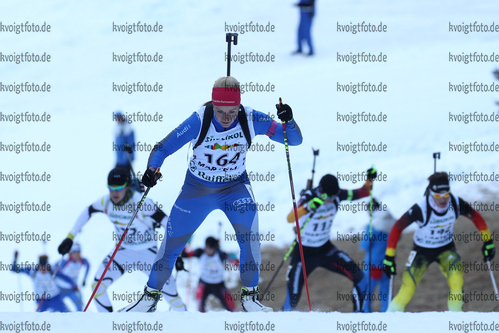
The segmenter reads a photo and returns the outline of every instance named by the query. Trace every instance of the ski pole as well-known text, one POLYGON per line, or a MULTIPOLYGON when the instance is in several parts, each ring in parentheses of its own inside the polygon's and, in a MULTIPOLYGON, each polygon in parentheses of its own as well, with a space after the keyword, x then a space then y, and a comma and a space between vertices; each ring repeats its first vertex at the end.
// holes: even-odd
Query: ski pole
POLYGON ((311 185, 310 189, 314 188, 313 187, 313 184, 315 172, 315 168, 316 158, 319 154, 319 148, 318 150, 314 150, 312 147, 314 157, 313 162, 312 174, 311 185))
POLYGON ((43 250, 42 250, 44 255, 47 255, 47 244, 46 240, 43 240, 42 242, 42 246, 43 250))
POLYGON ((314 157, 313 162, 312 175, 311 179, 308 179, 307 182, 306 189, 304 190, 300 193, 301 195, 307 190, 312 190, 313 188, 313 183, 315 171, 315 168, 316 156, 320 155, 319 154, 319 150, 312 149, 314 157))
MULTIPOLYGON (((370 217, 369 228, 369 256, 368 277, 368 286, 369 308, 372 305, 370 301, 371 299, 371 294, 372 290, 371 287, 372 279, 371 275, 372 255, 372 205, 373 199, 372 194, 372 190, 370 190, 370 209, 369 213, 370 217)), ((371 311, 371 309, 369 309, 369 314, 371 311)))
MULTIPOLYGON (((191 277, 189 272, 191 271, 191 263, 192 259, 188 256, 187 259, 189 260, 188 263, 188 269, 189 267, 187 280, 186 287, 186 308, 190 307, 189 306, 189 302, 191 297, 191 277)), ((189 253, 191 252, 192 248, 191 244, 194 233, 189 239, 186 246, 186 252, 189 253)))
POLYGON ((393 274, 392 276, 391 274, 389 283, 388 298, 388 307, 390 306, 392 299, 393 282, 393 274))
POLYGON ((63 259, 64 255, 61 255, 61 258, 56 267, 56 268, 52 274, 51 279, 49 282, 49 283, 45 289, 37 308, 36 311, 37 312, 39 311, 45 299, 45 296, 49 288, 53 282, 60 267, 60 265, 63 259))
POLYGON ((140 182, 136 176, 132 164, 131 156, 132 150, 132 145, 128 144, 123 146, 127 154, 127 156, 130 166, 130 170, 132 174, 133 178, 133 180, 131 181, 135 182, 135 186, 136 186, 138 191, 140 192, 141 191, 140 186, 140 182))
MULTIPOLYGON (((285 263, 292 252, 297 242, 295 237, 295 239, 291 246, 283 258, 280 265, 274 274, 271 280, 267 286, 262 294, 262 298, 263 298, 270 288, 270 287, 278 274, 284 263, 285 263)), ((305 227, 311 219, 315 213, 314 211, 305 222, 300 231, 301 232, 305 227)))
POLYGON ((136 177, 135 173, 133 169, 131 157, 132 151, 132 145, 128 144, 123 146, 127 154, 127 157, 130 165, 130 169, 134 178, 136 178, 136 177))
MULTIPOLYGON (((126 235, 132 223, 137 215, 145 200, 150 189, 150 187, 148 187, 145 192, 138 204, 136 209, 127 226, 122 236, 104 270, 100 278, 93 291, 91 296, 82 312, 86 312, 92 300, 106 273, 110 266, 126 235)), ((156 168, 155 175, 159 173, 160 168, 156 168)))
POLYGON ((440 152, 435 152, 434 154, 433 152, 434 164, 434 173, 436 173, 436 165, 437 159, 440 159, 440 152))
MULTIPOLYGON (((369 278, 368 289, 368 294, 369 300, 371 300, 371 295, 372 291, 371 287, 372 283, 371 271, 372 259, 372 226, 373 206, 373 202, 372 187, 370 190, 370 199, 369 214, 370 218, 369 227, 369 261, 368 274, 369 278)), ((372 169, 376 170, 374 165, 372 165, 372 169)), ((372 305, 370 301, 369 305, 372 305)))
MULTIPOLYGON (((17 274, 18 282, 18 286, 19 294, 21 294, 23 290, 22 289, 22 280, 20 275, 18 274, 17 274)), ((16 273, 17 271, 16 266, 17 268, 18 251, 16 250, 14 254, 14 269, 16 269, 16 273)), ((22 300, 18 303, 20 303, 21 312, 25 312, 23 310, 23 302, 22 300)))
POLYGON ((222 234, 222 221, 219 221, 218 224, 218 235, 219 245, 221 240, 222 234))
POLYGON ((237 46, 238 37, 238 33, 227 33, 226 36, 226 42, 228 43, 227 62, 227 76, 230 76, 230 72, 231 54, 231 42, 233 42, 235 46, 236 44, 237 46))
MULTIPOLYGON (((282 124, 284 141, 287 161, 291 192, 292 196, 296 227, 297 231, 300 231, 297 209, 296 201, 295 197, 293 180, 291 166, 288 141, 285 123, 283 120, 282 124)), ((301 239, 301 232, 297 232, 302 265, 302 270, 304 277, 304 282, 306 287, 307 297, 309 307, 309 311, 311 311, 311 305, 308 284, 306 272, 305 263, 302 244, 301 239)), ((282 105, 282 100, 283 99, 279 98, 279 104, 282 105)))
POLYGON ((487 263, 489 271, 493 286, 496 300, 498 300, 499 302, 499 292, 497 287, 496 282, 494 278, 492 269, 491 268, 490 260, 487 260, 487 263))

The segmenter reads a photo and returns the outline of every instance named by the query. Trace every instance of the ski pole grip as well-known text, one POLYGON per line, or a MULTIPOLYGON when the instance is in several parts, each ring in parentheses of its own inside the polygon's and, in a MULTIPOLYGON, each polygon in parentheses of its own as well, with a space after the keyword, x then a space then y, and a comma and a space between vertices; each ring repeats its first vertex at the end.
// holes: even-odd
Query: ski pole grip
POLYGON ((159 173, 160 169, 159 167, 155 170, 154 175, 155 182, 156 181, 158 181, 161 177, 162 176, 160 172, 159 173))
POLYGON ((233 41, 234 45, 237 45, 237 38, 238 34, 236 33, 226 33, 227 51, 227 76, 230 76, 230 72, 231 52, 231 44, 233 41))
POLYGON ((233 42, 234 45, 237 45, 238 37, 238 33, 226 33, 226 42, 229 43, 233 42))

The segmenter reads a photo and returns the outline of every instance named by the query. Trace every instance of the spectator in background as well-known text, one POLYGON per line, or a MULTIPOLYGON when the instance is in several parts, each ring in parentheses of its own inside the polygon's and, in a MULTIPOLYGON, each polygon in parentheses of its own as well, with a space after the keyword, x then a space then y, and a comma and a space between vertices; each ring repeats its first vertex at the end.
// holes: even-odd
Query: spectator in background
POLYGON ((125 149, 125 145, 132 145, 132 147, 135 147, 134 131, 131 125, 130 126, 131 120, 119 110, 113 113, 113 118, 116 122, 116 126, 114 134, 115 139, 113 147, 116 152, 116 168, 122 168, 126 170, 130 173, 131 165, 131 161, 134 161, 135 155, 133 148, 129 158, 128 159, 127 152, 125 149))
POLYGON ((300 8, 300 21, 298 29, 298 48, 293 54, 302 54, 302 43, 304 40, 307 42, 309 50, 308 56, 314 55, 314 51, 312 43, 311 34, 311 30, 312 20, 314 16, 315 12, 315 0, 300 0, 299 4, 295 4, 300 8))
MULTIPOLYGON (((78 285, 78 280, 81 268, 85 267, 85 273, 83 278, 82 287, 84 287, 86 283, 86 279, 88 275, 89 269, 89 263, 86 258, 81 257, 81 249, 79 243, 74 243, 69 253, 69 257, 62 261, 60 271, 65 275, 72 279, 74 285, 78 285)), ((83 311, 83 305, 81 293, 79 290, 75 290, 70 287, 69 288, 62 284, 58 284, 62 288, 61 295, 62 298, 68 297, 75 304, 77 311, 83 311)))
MULTIPOLYGON (((359 247, 366 252, 363 265, 365 269, 364 279, 369 291, 369 273, 368 268, 370 262, 371 268, 370 274, 371 276, 371 284, 370 295, 376 295, 375 299, 381 301, 381 312, 386 312, 388 307, 389 299, 388 301, 390 279, 383 273, 383 262, 388 241, 388 237, 391 229, 395 222, 395 218, 387 211, 373 198, 372 227, 371 262, 369 252, 369 239, 363 237, 359 247), (376 294, 375 292, 377 285, 380 288, 376 294)), ((373 297, 367 297, 365 301, 364 312, 368 313, 372 312, 372 301, 373 297)), ((369 235, 369 224, 364 234, 369 235)), ((366 211, 369 212, 370 201, 368 202, 366 211)))

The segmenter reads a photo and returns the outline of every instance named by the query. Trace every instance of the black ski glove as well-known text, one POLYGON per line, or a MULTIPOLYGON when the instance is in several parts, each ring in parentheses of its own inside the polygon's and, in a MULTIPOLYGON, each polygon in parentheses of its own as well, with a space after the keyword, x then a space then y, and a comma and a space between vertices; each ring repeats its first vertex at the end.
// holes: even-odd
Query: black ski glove
POLYGON ((158 180, 161 176, 161 173, 159 173, 159 169, 155 170, 149 169, 147 169, 144 174, 142 178, 142 182, 145 186, 150 188, 156 185, 158 180))
POLYGON ((292 109, 286 104, 276 104, 277 114, 278 118, 283 122, 289 122, 293 120, 293 118, 292 109))
POLYGON ((176 264, 175 262, 175 266, 178 272, 179 271, 186 270, 184 271, 189 272, 185 269, 184 264, 182 257, 179 256, 177 259, 176 264))
POLYGON ((367 179, 371 180, 371 181, 375 179, 377 176, 377 170, 373 167, 372 167, 367 170, 367 179))
POLYGON ((65 238, 59 246, 58 249, 59 254, 63 255, 68 254, 73 244, 73 240, 69 238, 65 238))
POLYGON ((393 275, 396 275, 396 265, 394 259, 394 257, 392 256, 385 255, 385 258, 383 262, 383 270, 385 273, 389 278, 393 275))
POLYGON ((484 242, 484 244, 482 247, 482 252, 484 256, 484 260, 485 262, 490 261, 494 258, 495 254, 495 247, 491 239, 488 241, 484 242))

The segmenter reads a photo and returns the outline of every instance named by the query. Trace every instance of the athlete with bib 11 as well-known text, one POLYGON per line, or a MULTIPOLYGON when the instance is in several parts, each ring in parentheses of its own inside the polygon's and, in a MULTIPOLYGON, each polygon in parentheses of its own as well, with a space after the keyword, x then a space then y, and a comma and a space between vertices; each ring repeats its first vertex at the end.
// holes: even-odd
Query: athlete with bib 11
MULTIPOLYGON (((236 233, 240 251, 240 264, 249 263, 248 267, 254 267, 241 273, 242 287, 241 301, 243 310, 248 312, 261 311, 268 312, 273 310, 261 304, 258 300, 259 267, 261 260, 258 217, 255 200, 245 166, 246 154, 253 138, 257 135, 266 135, 275 142, 284 143, 283 127, 266 114, 240 104, 241 97, 239 81, 229 76, 217 79, 212 90, 212 100, 195 112, 154 147, 150 155, 147 168, 142 180, 143 184, 148 187, 155 186, 159 175, 158 171, 166 157, 172 154, 190 141, 193 145, 193 152, 181 192, 173 206, 167 228, 167 232, 157 256, 143 295, 137 302, 126 307, 121 311, 154 312, 159 299, 162 286, 169 278, 176 260, 191 236, 201 224, 209 213, 216 209, 222 210, 230 221, 236 233)), ((302 135, 293 117, 291 108, 285 104, 277 104, 278 117, 285 125, 289 145, 299 145, 302 141, 302 135)))
MULTIPOLYGON (((364 274, 362 270, 347 253, 336 247, 330 240, 330 235, 334 219, 340 208, 341 201, 352 201, 361 199, 369 196, 374 180, 378 176, 375 168, 368 168, 366 181, 361 188, 350 190, 340 188, 338 180, 333 174, 327 174, 322 177, 317 188, 305 191, 299 201, 297 209, 301 234, 306 272, 307 276, 313 272, 316 268, 321 267, 346 277, 353 283, 352 296, 354 312, 362 312, 368 285, 363 279, 364 274)), ((304 282, 299 248, 294 246, 291 262, 288 268, 287 279, 287 296, 282 311, 292 311, 297 307, 304 282)), ((292 211, 287 218, 288 223, 295 222, 295 217, 292 211)))
POLYGON ((436 172, 428 178, 429 182, 424 198, 420 203, 414 205, 399 219, 395 223, 391 230, 386 251, 383 269, 389 277, 396 274, 395 263, 394 259, 396 246, 402 231, 413 222, 417 223, 419 228, 414 234, 414 247, 409 256, 403 276, 401 289, 388 307, 388 312, 403 311, 411 299, 428 266, 433 262, 438 262, 441 271, 447 279, 449 284, 448 309, 452 311, 462 311, 463 301, 463 267, 461 259, 457 251, 453 240, 454 236, 453 230, 454 224, 458 217, 462 215, 470 219, 478 229, 484 242, 482 249, 485 261, 493 260, 495 253, 495 248, 488 228, 480 213, 476 211, 466 202, 461 198, 453 195, 450 191, 448 174, 444 172, 436 172))

